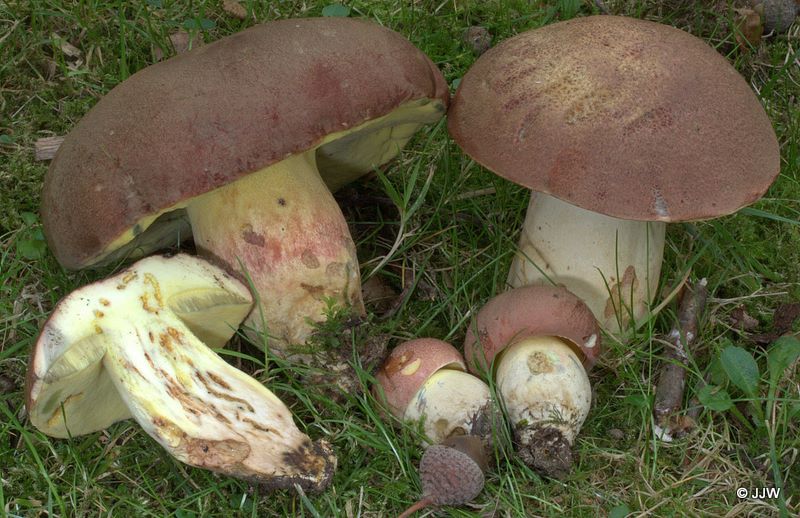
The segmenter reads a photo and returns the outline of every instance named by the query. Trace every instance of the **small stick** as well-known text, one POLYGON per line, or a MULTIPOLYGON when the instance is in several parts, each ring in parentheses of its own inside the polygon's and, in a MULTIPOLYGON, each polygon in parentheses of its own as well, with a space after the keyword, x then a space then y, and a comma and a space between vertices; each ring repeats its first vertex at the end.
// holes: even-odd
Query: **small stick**
POLYGON ((418 501, 411 506, 398 516, 398 518, 406 518, 410 517, 413 513, 423 509, 433 504, 433 497, 427 496, 418 501))
POLYGON ((678 323, 670 332, 668 339, 670 346, 664 352, 665 359, 662 364, 655 395, 654 414, 659 425, 669 432, 671 417, 682 408, 682 404, 686 379, 686 367, 688 363, 688 352, 695 340, 697 334, 699 317, 703 312, 708 295, 707 286, 707 281, 704 277, 695 286, 693 290, 685 292, 681 300, 678 312, 678 323))
POLYGON ((34 142, 35 158, 38 161, 43 161, 52 160, 64 140, 64 136, 55 136, 51 137, 47 137, 38 139, 34 142))

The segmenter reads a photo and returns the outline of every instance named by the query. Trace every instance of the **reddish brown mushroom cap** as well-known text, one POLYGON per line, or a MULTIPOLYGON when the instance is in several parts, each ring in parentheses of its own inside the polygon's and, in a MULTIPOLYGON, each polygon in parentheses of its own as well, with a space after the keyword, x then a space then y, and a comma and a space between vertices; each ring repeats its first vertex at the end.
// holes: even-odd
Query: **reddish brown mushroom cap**
POLYGON ((383 401, 391 412, 398 418, 402 418, 410 402, 428 378, 440 369, 447 368, 466 371, 466 367, 462 356, 451 344, 434 338, 420 338, 405 342, 394 348, 381 367, 375 375, 376 383, 373 387, 373 394, 379 401, 383 401))
POLYGON ((303 151, 316 148, 327 135, 343 131, 388 114, 407 102, 431 100, 443 112, 450 97, 445 80, 432 62, 400 34, 373 23, 347 18, 311 18, 276 21, 260 25, 143 69, 114 88, 71 130, 46 174, 42 206, 42 218, 49 246, 61 264, 69 268, 81 268, 95 263, 110 245, 130 233, 135 236, 145 230, 141 224, 146 218, 303 151))
POLYGON ((587 370, 593 366, 601 350, 601 338, 599 326, 590 310, 580 299, 564 288, 545 286, 526 286, 505 292, 491 299, 478 313, 466 333, 464 347, 468 368, 477 373, 491 363, 497 354, 509 345, 531 336, 555 336, 568 340, 575 347, 587 370))
POLYGON ((699 220, 729 214, 761 197, 780 171, 779 147, 769 119, 747 83, 721 55, 699 39, 673 27, 637 19, 609 16, 594 16, 557 23, 510 38, 480 57, 462 80, 447 117, 450 134, 469 156, 499 175, 531 189, 547 193, 582 208, 624 219, 662 221, 699 220))

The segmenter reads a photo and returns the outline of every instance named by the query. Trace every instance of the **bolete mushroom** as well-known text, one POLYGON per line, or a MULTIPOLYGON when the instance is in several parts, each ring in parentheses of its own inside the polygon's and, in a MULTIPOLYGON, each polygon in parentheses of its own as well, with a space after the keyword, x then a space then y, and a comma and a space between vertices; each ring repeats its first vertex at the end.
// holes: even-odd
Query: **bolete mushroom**
POLYGON ((584 300, 604 327, 613 332, 626 330, 632 321, 641 321, 658 289, 666 222, 701 220, 730 214, 760 198, 776 177, 780 167, 778 143, 769 120, 753 91, 726 59, 701 40, 673 27, 635 19, 611 16, 593 16, 556 23, 512 37, 482 55, 462 79, 448 114, 448 131, 466 153, 488 169, 533 191, 508 282, 511 287, 533 284, 562 284, 584 300))
POLYGON ((209 348, 223 346, 252 308, 252 298, 245 285, 218 268, 198 258, 182 254, 170 257, 156 256, 145 258, 110 278, 79 288, 61 300, 44 326, 32 352, 27 379, 27 409, 31 423, 49 436, 64 438, 99 431, 122 419, 134 418, 144 430, 176 458, 185 463, 278 488, 290 488, 296 483, 307 490, 321 490, 329 484, 337 461, 325 441, 313 442, 295 426, 289 409, 261 383, 228 364, 209 348))
POLYGON ((591 388, 587 373, 597 358, 601 347, 600 329, 589 308, 573 294, 561 287, 527 286, 505 292, 491 299, 476 315, 465 337, 464 347, 468 367, 476 374, 493 375, 498 394, 504 405, 512 425, 519 456, 529 466, 546 476, 561 478, 567 474, 572 464, 572 449, 575 438, 587 416, 591 402, 591 388))
POLYGON ((434 338, 420 338, 405 342, 394 348, 375 375, 376 382, 372 390, 374 397, 383 404, 391 414, 401 420, 409 422, 422 422, 425 435, 432 444, 439 444, 449 437, 460 435, 471 435, 480 437, 487 445, 492 436, 493 420, 493 407, 488 386, 480 379, 467 372, 462 356, 451 344, 434 338))
MULTIPOLYGON (((49 246, 62 266, 75 269, 148 254, 192 236, 200 254, 251 280, 259 296, 265 324, 275 351, 289 357, 288 345, 304 344, 312 329, 311 321, 322 321, 329 300, 362 311, 358 262, 346 222, 330 192, 395 157, 421 125, 438 120, 445 112, 449 95, 445 80, 432 62, 401 35, 375 24, 348 18, 274 20, 145 68, 115 87, 70 131, 45 177, 41 217, 49 246)), ((248 318, 247 325, 262 330, 262 314, 256 309, 248 318)))

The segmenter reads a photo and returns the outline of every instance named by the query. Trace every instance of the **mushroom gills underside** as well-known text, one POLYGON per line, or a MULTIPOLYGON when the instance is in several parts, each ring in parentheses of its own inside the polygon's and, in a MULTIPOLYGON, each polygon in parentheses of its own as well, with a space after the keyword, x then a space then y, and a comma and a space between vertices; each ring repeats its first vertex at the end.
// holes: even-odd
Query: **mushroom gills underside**
MULTIPOLYGON (((318 143, 315 152, 323 179, 330 190, 334 191, 395 157, 403 148, 411 137, 421 126, 434 122, 442 117, 446 109, 442 102, 425 98, 407 102, 388 114, 374 119, 357 126, 328 135, 318 143)), ((183 200, 170 207, 145 217, 138 221, 108 245, 102 253, 87 262, 87 266, 99 267, 124 259, 137 259, 148 255, 156 250, 176 247, 183 241, 192 237, 192 229, 185 209, 190 200, 183 200)), ((260 171, 268 170, 270 165, 260 171)))
POLYGON ((588 211, 543 193, 532 192, 518 247, 509 272, 508 283, 512 288, 528 285, 562 285, 583 300, 603 327, 611 333, 625 333, 632 322, 638 325, 647 314, 650 303, 656 295, 660 274, 665 238, 666 223, 624 220, 588 211))
POLYGON ((409 403, 403 419, 414 422, 423 421, 423 431, 432 444, 437 444, 454 435, 474 435, 486 438, 490 436, 493 428, 493 405, 489 388, 482 380, 466 372, 460 370, 444 368, 439 370, 428 378, 409 403))

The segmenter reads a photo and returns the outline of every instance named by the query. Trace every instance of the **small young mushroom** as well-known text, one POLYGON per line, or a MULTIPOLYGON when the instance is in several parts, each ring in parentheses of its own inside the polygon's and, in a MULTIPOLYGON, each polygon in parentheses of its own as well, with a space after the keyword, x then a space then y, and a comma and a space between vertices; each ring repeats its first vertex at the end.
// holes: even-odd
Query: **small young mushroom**
POLYGON ((113 277, 82 287, 61 300, 45 324, 31 354, 27 379, 27 408, 32 424, 48 435, 61 438, 91 433, 131 417, 174 457, 185 463, 277 488, 290 488, 297 484, 307 490, 318 491, 329 485, 337 462, 327 442, 313 442, 295 426, 289 409, 266 387, 221 359, 209 347, 223 347, 252 308, 252 297, 244 285, 221 270, 196 257, 180 254, 171 257, 155 256, 141 260, 113 277))
POLYGON ((424 432, 431 444, 439 444, 452 435, 475 435, 488 442, 492 434, 494 409, 488 386, 480 379, 467 372, 462 356, 453 346, 446 342, 431 338, 420 338, 402 343, 393 350, 375 375, 376 382, 372 390, 376 399, 382 402, 395 417, 404 421, 413 422, 422 421, 424 432))
POLYGON ((519 455, 526 464, 546 476, 561 478, 567 474, 572 464, 572 445, 590 409, 591 388, 587 373, 597 357, 601 346, 599 327, 589 308, 578 298, 562 287, 528 286, 502 293, 490 300, 477 314, 465 337, 465 350, 468 365, 474 373, 487 373, 493 366, 497 389, 513 426, 519 455))

